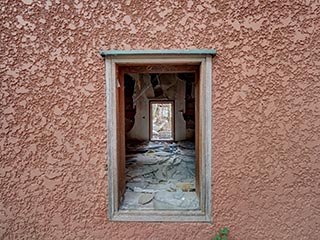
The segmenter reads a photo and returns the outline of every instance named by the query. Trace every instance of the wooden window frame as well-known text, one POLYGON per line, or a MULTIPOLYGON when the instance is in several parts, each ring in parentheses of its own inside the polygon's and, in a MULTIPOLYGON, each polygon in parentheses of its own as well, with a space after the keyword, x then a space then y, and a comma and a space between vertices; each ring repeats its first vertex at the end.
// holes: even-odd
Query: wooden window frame
POLYGON ((106 80, 106 104, 107 126, 107 142, 108 208, 108 218, 112 221, 140 221, 161 222, 165 221, 172 222, 212 222, 212 181, 211 172, 212 150, 212 59, 213 53, 196 54, 198 52, 183 54, 178 54, 179 52, 172 54, 162 54, 152 53, 144 54, 142 50, 141 52, 126 54, 112 54, 101 53, 105 60, 106 80), (124 136, 118 133, 123 131, 123 124, 121 118, 125 119, 120 108, 122 95, 118 93, 119 83, 123 80, 118 77, 123 75, 118 72, 120 66, 127 66, 148 65, 153 64, 166 66, 174 64, 183 66, 194 65, 199 65, 199 77, 197 89, 198 102, 196 105, 196 109, 198 117, 196 126, 197 137, 196 141, 197 161, 200 173, 199 175, 198 188, 200 192, 200 210, 119 210, 121 194, 118 183, 125 180, 123 165, 119 159, 125 159, 124 152, 124 136))

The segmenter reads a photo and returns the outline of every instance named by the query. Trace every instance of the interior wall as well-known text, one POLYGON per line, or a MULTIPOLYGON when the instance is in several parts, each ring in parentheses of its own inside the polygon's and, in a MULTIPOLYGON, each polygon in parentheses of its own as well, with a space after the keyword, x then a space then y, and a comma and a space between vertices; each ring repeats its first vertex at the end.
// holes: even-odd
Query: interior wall
POLYGON ((203 239, 211 239, 221 227, 228 227, 230 231, 228 239, 300 239, 317 240, 320 235, 319 219, 320 145, 320 60, 320 4, 318 0, 284 0, 278 1, 238 0, 211 1, 204 0, 172 1, 168 0, 148 1, 108 1, 24 0, 16 1, 2 0, 0 9, 1 37, 0 78, 0 239, 135 239, 203 239), (111 222, 107 220, 108 178, 106 174, 106 130, 105 81, 106 71, 103 60, 98 53, 103 49, 121 50, 140 49, 217 49, 218 55, 213 59, 212 98, 213 125, 212 194, 213 223, 175 223, 111 222))
POLYGON ((126 139, 129 140, 139 140, 143 141, 145 140, 149 140, 149 98, 155 97, 154 96, 154 94, 152 86, 150 82, 151 78, 149 74, 131 74, 134 78, 137 85, 137 81, 140 81, 144 84, 141 84, 141 88, 136 97, 138 99, 134 99, 134 104, 136 108, 136 113, 134 121, 134 124, 131 130, 127 133, 126 134, 126 139))
POLYGON ((164 92, 164 96, 155 98, 153 86, 150 83, 150 74, 131 74, 131 76, 135 77, 136 81, 140 81, 142 83, 140 91, 137 95, 139 96, 135 103, 136 108, 135 123, 133 127, 127 134, 127 139, 130 140, 136 139, 137 140, 149 140, 149 100, 174 100, 175 104, 175 141, 185 140, 187 139, 186 128, 186 123, 183 117, 183 114, 185 110, 185 81, 178 78, 176 74, 160 74, 159 77, 161 87, 164 92), (144 78, 139 80, 139 76, 140 77, 144 78))
POLYGON ((183 114, 185 111, 185 81, 181 80, 175 75, 175 76, 177 80, 176 88, 175 101, 175 140, 178 141, 184 140, 188 139, 185 119, 183 118, 183 114))

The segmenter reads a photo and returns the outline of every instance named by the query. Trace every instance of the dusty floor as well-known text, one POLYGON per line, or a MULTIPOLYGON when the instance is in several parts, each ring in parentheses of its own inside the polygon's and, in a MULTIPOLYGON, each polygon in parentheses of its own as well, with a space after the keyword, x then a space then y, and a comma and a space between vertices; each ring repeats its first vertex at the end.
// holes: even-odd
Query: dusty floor
POLYGON ((155 142, 131 143, 127 144, 126 155, 126 190, 124 198, 120 209, 199 209, 199 202, 198 197, 195 191, 195 148, 193 142, 185 141, 175 143, 155 142))

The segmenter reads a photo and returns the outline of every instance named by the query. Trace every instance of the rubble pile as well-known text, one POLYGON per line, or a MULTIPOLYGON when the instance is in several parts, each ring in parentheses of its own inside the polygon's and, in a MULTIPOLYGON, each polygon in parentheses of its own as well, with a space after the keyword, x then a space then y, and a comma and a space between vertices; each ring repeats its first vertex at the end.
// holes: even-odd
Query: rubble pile
POLYGON ((182 141, 177 143, 157 142, 128 143, 126 149, 126 190, 124 198, 121 205, 121 209, 154 209, 158 210, 173 209, 199 209, 199 200, 195 190, 195 147, 193 142, 187 141, 182 141))

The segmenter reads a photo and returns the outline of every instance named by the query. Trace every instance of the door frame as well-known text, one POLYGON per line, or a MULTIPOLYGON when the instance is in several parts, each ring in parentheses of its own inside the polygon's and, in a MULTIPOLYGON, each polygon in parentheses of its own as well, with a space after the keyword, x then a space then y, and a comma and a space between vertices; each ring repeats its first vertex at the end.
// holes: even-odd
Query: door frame
POLYGON ((175 101, 173 100, 150 100, 149 103, 149 139, 150 141, 169 142, 175 141, 175 101), (168 140, 164 139, 152 139, 153 124, 152 113, 152 104, 155 104, 153 103, 160 104, 170 104, 172 108, 171 107, 172 113, 172 118, 171 127, 172 135, 172 139, 168 140))

